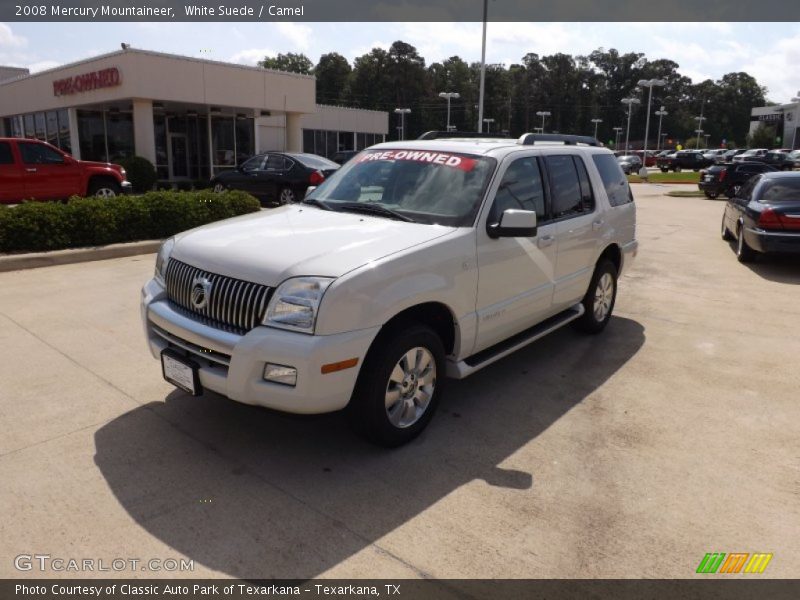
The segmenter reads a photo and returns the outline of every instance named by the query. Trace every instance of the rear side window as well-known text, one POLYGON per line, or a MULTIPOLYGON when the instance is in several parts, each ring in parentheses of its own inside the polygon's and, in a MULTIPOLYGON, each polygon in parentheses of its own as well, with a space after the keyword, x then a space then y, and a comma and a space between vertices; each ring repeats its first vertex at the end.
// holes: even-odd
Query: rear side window
POLYGON ((571 155, 558 155, 545 157, 550 177, 552 214, 555 219, 591 211, 591 196, 588 200, 589 207, 586 206, 586 199, 583 195, 580 176, 576 162, 571 155))
POLYGON ((627 179, 613 156, 609 154, 593 154, 592 158, 602 180, 610 203, 612 207, 618 206, 634 201, 630 192, 627 179))
POLYGON ((13 164, 14 160, 11 152, 11 148, 9 142, 0 142, 0 164, 13 164))

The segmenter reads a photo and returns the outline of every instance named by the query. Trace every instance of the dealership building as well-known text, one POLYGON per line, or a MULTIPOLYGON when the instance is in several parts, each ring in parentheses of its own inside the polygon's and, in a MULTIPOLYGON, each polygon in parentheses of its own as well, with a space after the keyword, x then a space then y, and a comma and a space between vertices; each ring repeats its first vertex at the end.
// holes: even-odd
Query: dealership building
POLYGON ((252 154, 268 151, 309 152, 329 157, 341 150, 359 150, 386 139, 389 121, 389 113, 315 104, 316 80, 310 76, 129 48, 33 74, 18 68, 0 67, 0 136, 37 138, 48 142, 82 160, 114 161, 137 154, 156 164, 160 180, 178 182, 182 180, 206 180, 213 174, 233 167, 252 154))
POLYGON ((752 108, 751 113, 751 119, 749 133, 753 134, 761 125, 773 131, 776 146, 795 149, 800 147, 800 137, 798 133, 800 114, 800 103, 791 103, 778 105, 752 108))

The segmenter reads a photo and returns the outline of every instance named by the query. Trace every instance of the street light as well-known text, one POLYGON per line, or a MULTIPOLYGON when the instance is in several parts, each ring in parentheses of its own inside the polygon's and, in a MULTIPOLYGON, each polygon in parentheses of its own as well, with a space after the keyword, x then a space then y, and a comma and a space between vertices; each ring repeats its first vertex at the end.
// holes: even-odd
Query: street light
POLYGON ((535 115, 543 117, 542 118, 542 125, 541 129, 543 134, 544 132, 545 118, 551 115, 551 111, 537 111, 535 115))
POLYGON ((603 122, 603 120, 598 118, 594 118, 596 119, 591 119, 591 122, 594 123, 594 136, 595 140, 597 138, 598 124, 603 122))
POLYGON ((658 79, 654 79, 646 80, 642 79, 637 82, 637 85, 643 88, 645 87, 649 88, 647 110, 645 134, 643 148, 643 159, 642 168, 639 174, 646 178, 647 174, 646 167, 646 156, 649 133, 650 107, 651 106, 653 87, 662 87, 666 85, 666 81, 658 79))
POLYGON ((662 135, 661 131, 662 125, 662 121, 663 117, 669 114, 666 110, 664 106, 661 106, 660 110, 653 113, 659 116, 659 134, 657 144, 657 149, 660 150, 661 148, 661 139, 662 135))
POLYGON ((445 98, 447 101, 447 116, 446 131, 450 131, 450 106, 451 98, 456 98, 456 99, 460 98, 460 94, 457 92, 440 92, 439 95, 440 98, 445 98))
POLYGON ((486 128, 487 133, 490 133, 491 127, 491 123, 492 123, 496 122, 494 118, 484 118, 483 121, 487 126, 487 130, 486 128))
POLYGON ((629 137, 632 105, 636 104, 640 104, 642 102, 637 98, 625 98, 620 101, 624 104, 627 105, 628 109, 625 150, 627 156, 629 149, 629 137))
POLYGON ((411 113, 411 108, 395 108, 393 113, 399 114, 401 119, 400 132, 400 139, 404 141, 405 127, 404 123, 405 119, 405 115, 411 113))
POLYGON ((619 150, 619 140, 623 128, 620 126, 618 126, 613 128, 615 132, 615 150, 619 150))
MULTIPOLYGON (((707 100, 703 98, 701 105, 701 111, 700 116, 694 118, 698 123, 698 129, 696 132, 702 133, 702 122, 708 118, 703 116, 704 110, 704 106, 707 100)), ((696 141, 696 149, 699 149, 699 134, 696 141)))

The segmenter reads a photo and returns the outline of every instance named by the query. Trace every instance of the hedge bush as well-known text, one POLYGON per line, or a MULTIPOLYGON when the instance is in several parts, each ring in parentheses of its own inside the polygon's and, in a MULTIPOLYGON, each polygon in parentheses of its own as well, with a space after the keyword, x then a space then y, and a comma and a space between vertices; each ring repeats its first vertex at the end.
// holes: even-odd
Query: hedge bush
POLYGON ((43 251, 152 239, 162 239, 182 231, 215 221, 260 210, 259 201, 245 192, 229 191, 219 194, 205 190, 196 192, 163 191, 149 192, 140 196, 122 196, 110 199, 73 197, 68 203, 29 202, 13 207, 0 205, 0 252, 43 251))
POLYGON ((150 161, 143 157, 139 156, 134 156, 122 159, 118 162, 125 169, 127 178, 131 183, 135 193, 144 193, 153 190, 158 178, 155 166, 150 161))

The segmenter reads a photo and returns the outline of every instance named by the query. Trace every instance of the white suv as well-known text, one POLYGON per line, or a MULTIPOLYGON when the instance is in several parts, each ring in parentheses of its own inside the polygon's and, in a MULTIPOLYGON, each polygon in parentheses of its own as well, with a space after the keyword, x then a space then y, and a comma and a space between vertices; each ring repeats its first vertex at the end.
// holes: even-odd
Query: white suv
POLYGON ((613 154, 589 137, 526 134, 518 140, 484 139, 430 139, 380 144, 360 153, 299 203, 204 226, 167 240, 158 253, 155 276, 143 287, 141 312, 151 353, 161 361, 164 378, 195 396, 208 389, 240 402, 296 413, 321 413, 347 408, 355 426, 374 442, 393 447, 411 440, 429 423, 441 396, 446 377, 463 378, 571 321, 590 334, 603 330, 612 315, 619 276, 636 255, 635 208, 629 186, 613 154))

